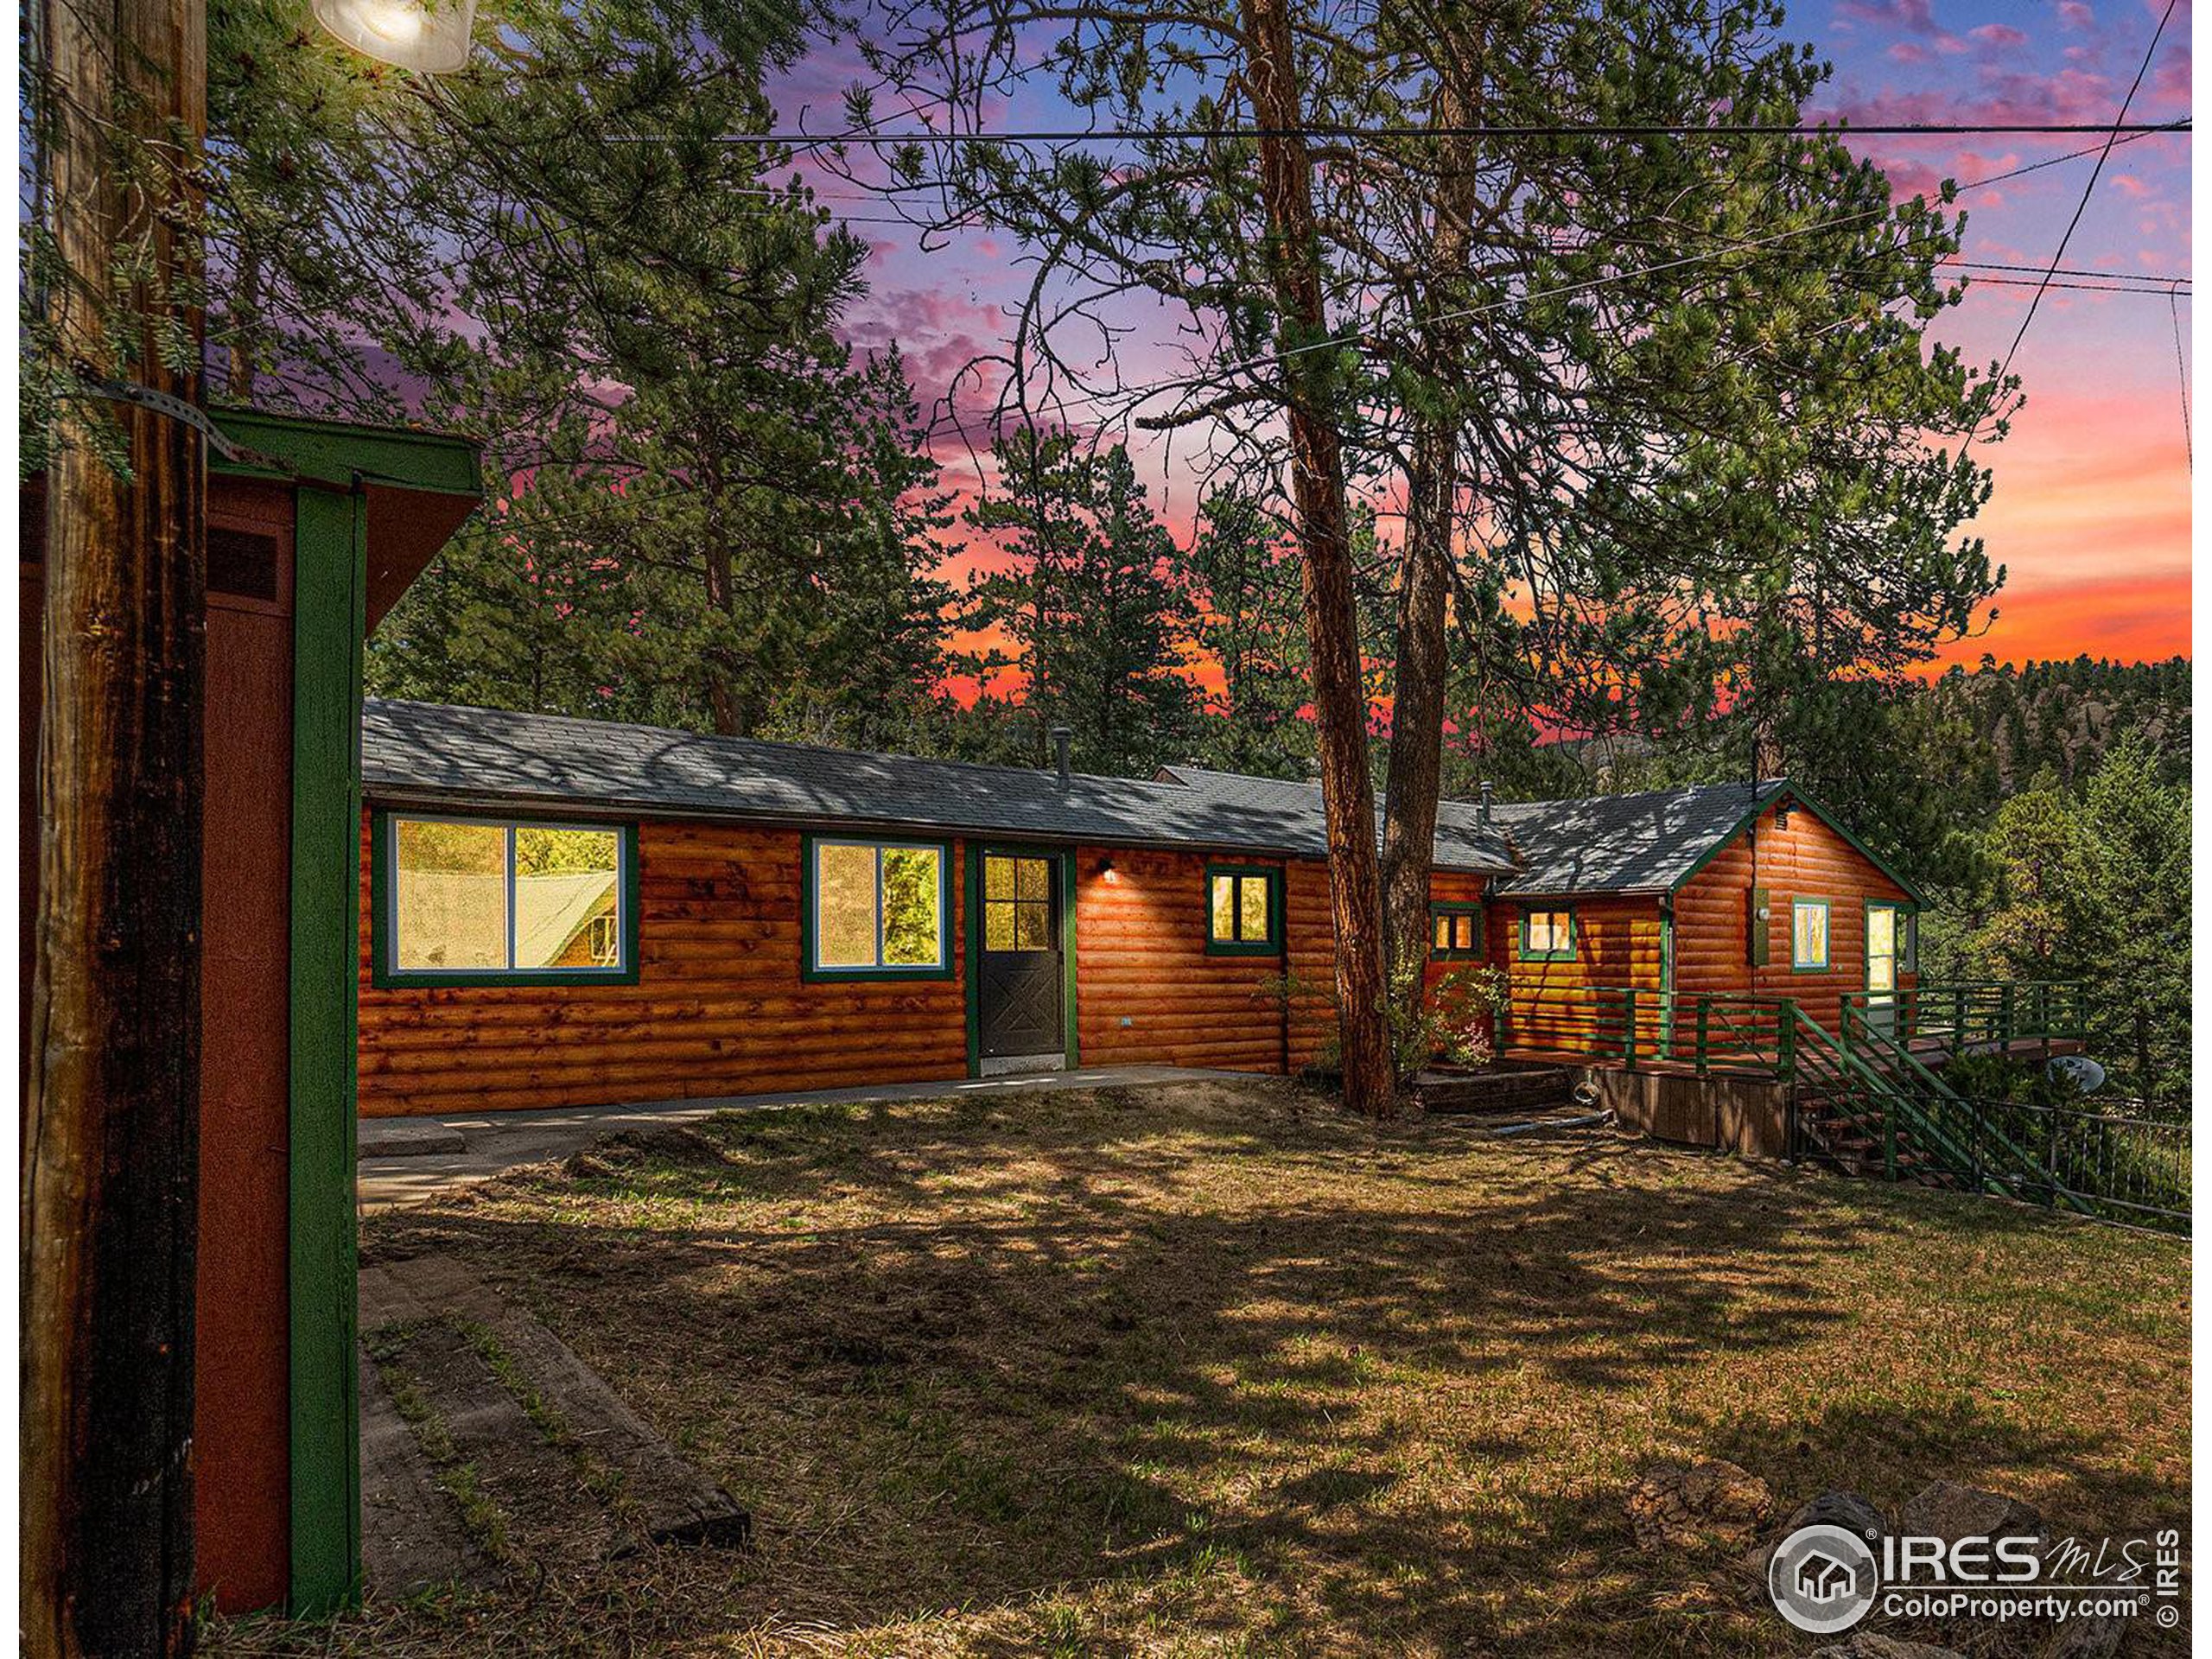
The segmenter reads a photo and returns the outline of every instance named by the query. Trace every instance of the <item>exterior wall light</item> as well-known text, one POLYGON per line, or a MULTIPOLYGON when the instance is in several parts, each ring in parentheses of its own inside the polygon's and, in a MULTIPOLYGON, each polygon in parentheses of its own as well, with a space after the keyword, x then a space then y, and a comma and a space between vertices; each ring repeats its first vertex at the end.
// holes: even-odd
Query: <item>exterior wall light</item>
POLYGON ((431 73, 450 73, 462 68, 469 55, 475 0, 312 0, 312 14, 325 30, 345 44, 371 58, 406 69, 431 73))
POLYGON ((1117 880, 1115 864, 1111 858, 1105 858, 1101 860, 1099 866, 1099 874, 1103 880, 1110 882, 1117 880))

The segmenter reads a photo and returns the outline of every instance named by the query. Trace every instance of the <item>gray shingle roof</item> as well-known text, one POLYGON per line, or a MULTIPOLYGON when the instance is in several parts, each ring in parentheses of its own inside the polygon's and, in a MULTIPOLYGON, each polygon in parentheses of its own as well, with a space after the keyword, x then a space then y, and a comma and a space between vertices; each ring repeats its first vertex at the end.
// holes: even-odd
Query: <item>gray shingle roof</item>
MULTIPOLYGON (((1052 772, 709 736, 636 725, 370 698, 363 718, 364 783, 377 799, 460 804, 556 804, 805 823, 824 823, 1325 856, 1326 837, 1319 785, 1174 766, 1153 782, 1077 773, 1064 786, 1052 772)), ((1668 891, 1745 818, 1755 797, 1746 783, 1539 803, 1498 803, 1487 825, 1472 802, 1440 802, 1433 861, 1442 868, 1491 873, 1497 893, 1535 896, 1668 891)), ((1758 786, 1762 803, 1785 786, 1772 779, 1758 786)))
MULTIPOLYGON (((1441 800, 1439 804, 1433 859, 1440 867, 1502 873, 1513 870, 1518 860, 1500 826, 1482 826, 1475 804, 1441 800)), ((1266 807, 1300 802, 1313 812, 1320 811, 1318 784, 1251 777, 1177 764, 1163 769, 1163 774, 1229 805, 1266 807)))
POLYGON ((1748 783, 1698 785, 1664 791, 1537 803, 1498 804, 1493 819, 1506 830, 1522 861, 1522 868, 1494 886, 1500 893, 1543 895, 1593 893, 1637 893, 1669 891, 1748 816, 1755 801, 1769 801, 1785 786, 1781 780, 1766 780, 1754 788, 1748 783))
MULTIPOLYGON (((808 823, 825 823, 1161 846, 1187 845, 1325 857, 1326 839, 1318 786, 1207 773, 1200 782, 1142 781, 1077 774, 1063 785, 1052 772, 906 758, 704 735, 641 726, 373 698, 363 713, 364 783, 377 799, 481 805, 552 804, 808 823)), ((1446 867, 1503 872, 1512 866, 1503 836, 1474 832, 1471 808, 1438 831, 1436 861, 1446 867)))

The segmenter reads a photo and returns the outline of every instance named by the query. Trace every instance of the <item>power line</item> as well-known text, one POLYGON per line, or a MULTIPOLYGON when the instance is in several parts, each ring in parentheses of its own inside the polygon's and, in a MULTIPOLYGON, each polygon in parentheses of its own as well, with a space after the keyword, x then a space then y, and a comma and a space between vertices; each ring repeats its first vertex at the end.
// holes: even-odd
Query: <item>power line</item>
POLYGON ((2140 295, 2151 297, 2171 296, 2171 290, 2156 287, 2101 283, 1982 275, 1968 273, 1967 280, 1974 285, 2014 286, 2043 289, 2103 292, 2140 295))
MULTIPOLYGON (((1935 137, 2183 133, 2191 130, 2190 117, 2162 122, 2126 124, 2077 123, 1808 124, 1476 124, 1459 126, 1370 126, 1319 124, 1281 127, 1186 127, 1014 130, 997 132, 921 130, 896 133, 859 129, 818 135, 804 130, 721 134, 681 141, 799 148, 917 144, 928 146, 1145 142, 1217 142, 1266 139, 1682 137, 1721 139, 1740 137, 1935 137)), ((644 143, 678 142, 662 134, 607 135, 605 142, 644 143)))
MULTIPOLYGON (((1637 269, 1435 314, 1430 321, 1455 321, 1535 301, 1568 296, 1702 263, 1735 252, 1750 251, 1785 240, 1886 215, 1891 208, 1887 205, 1637 269)), ((1267 353, 1230 364, 1195 382, 1166 381, 1134 391, 1139 403, 1165 390, 1196 390, 1219 385, 1234 374, 1310 352, 1354 345, 1373 331, 1360 327, 1336 336, 1267 353)), ((2113 148, 2150 134, 2139 130, 2126 137, 2030 163, 1956 187, 1960 193, 1979 189, 2093 154, 2108 154, 2113 148)), ((1114 400, 1127 401, 1132 393, 1121 393, 1114 400)))
POLYGON ((2010 365, 2038 309, 2043 294, 2050 286, 2092 196, 2105 163, 2126 125, 2126 119, 2133 99, 2143 82, 2177 2, 2169 0, 2120 109, 2119 115, 2054 254, 2049 266, 2006 353, 1995 382, 2000 386, 2009 372, 2010 365))
POLYGON ((2190 284, 2191 276, 2170 273, 2134 272, 2090 268, 2057 267, 2001 263, 1974 259, 1964 256, 1950 256, 1937 262, 1941 264, 1999 271, 2038 274, 2049 271, 2059 276, 2119 281, 2152 284, 2155 291, 2163 292, 2172 283, 2190 284))
POLYGON ((2185 457, 2190 471, 2193 474, 2193 437, 2189 392, 2188 372, 2178 315, 2177 290, 2170 289, 2168 296, 2173 326, 2181 408, 2184 435, 2185 457))

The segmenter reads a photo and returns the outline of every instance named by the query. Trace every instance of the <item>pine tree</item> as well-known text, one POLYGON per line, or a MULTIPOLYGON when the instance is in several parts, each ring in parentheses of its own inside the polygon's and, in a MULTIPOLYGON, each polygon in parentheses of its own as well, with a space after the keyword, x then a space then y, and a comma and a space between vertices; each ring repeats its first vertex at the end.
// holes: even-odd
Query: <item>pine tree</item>
POLYGON ((1185 669, 1193 623, 1189 595, 1173 576, 1178 554, 1171 535, 1154 517, 1125 448, 1092 451, 1066 432, 1019 428, 1001 435, 992 448, 998 489, 967 512, 966 523, 997 543, 1006 561, 972 577, 963 620, 972 630, 1005 640, 979 652, 970 666, 983 678, 1011 667, 1020 676, 1021 704, 1031 716, 1034 760, 1046 762, 1045 734, 1054 724, 1070 727, 1078 764, 1093 772, 1141 777, 1185 754, 1197 708, 1197 688, 1185 669))

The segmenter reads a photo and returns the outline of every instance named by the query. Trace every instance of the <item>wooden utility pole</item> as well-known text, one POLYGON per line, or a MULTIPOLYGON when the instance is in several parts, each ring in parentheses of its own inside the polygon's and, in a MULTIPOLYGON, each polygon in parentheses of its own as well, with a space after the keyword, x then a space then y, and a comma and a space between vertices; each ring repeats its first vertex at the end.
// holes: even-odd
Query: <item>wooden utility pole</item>
MULTIPOLYGON (((33 1656, 181 1655, 192 1646, 194 1321, 199 1098, 201 734, 204 628, 204 449, 192 425, 124 400, 74 404, 64 412, 48 467, 35 966, 25 1046, 21 1574, 22 1651, 33 1656), (128 477, 90 439, 100 422, 112 422, 128 453, 128 477)), ((47 216, 66 275, 53 288, 48 314, 89 378, 198 403, 201 318, 191 298, 199 259, 193 183, 205 125, 205 0, 36 0, 44 53, 36 99, 46 155, 47 216)))
POLYGON ((1302 111, 1287 0, 1242 0, 1245 79, 1259 129, 1260 188, 1268 225, 1292 455, 1292 493, 1302 556, 1303 593, 1327 836, 1345 1103, 1357 1111, 1387 1116, 1395 1109, 1395 1080, 1387 1025, 1373 788, 1368 767, 1367 702, 1355 599, 1339 418, 1345 394, 1326 338, 1327 321, 1312 190, 1312 162, 1300 130, 1302 111))

